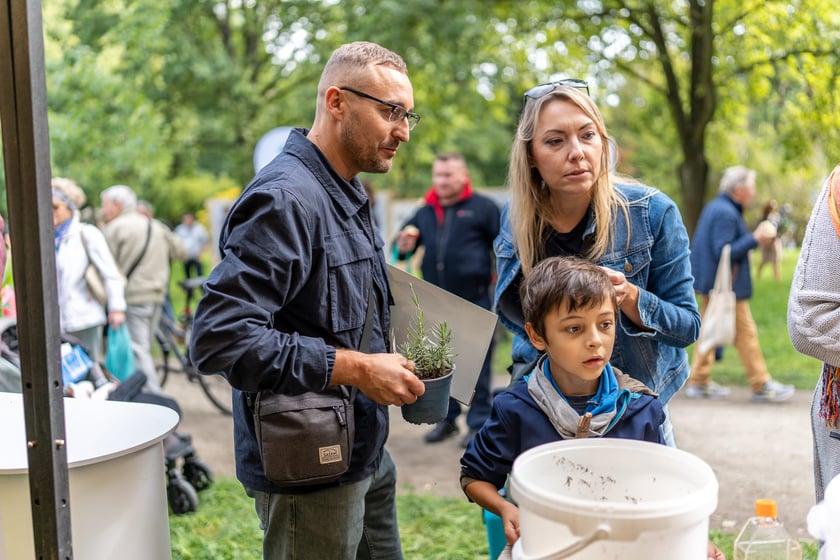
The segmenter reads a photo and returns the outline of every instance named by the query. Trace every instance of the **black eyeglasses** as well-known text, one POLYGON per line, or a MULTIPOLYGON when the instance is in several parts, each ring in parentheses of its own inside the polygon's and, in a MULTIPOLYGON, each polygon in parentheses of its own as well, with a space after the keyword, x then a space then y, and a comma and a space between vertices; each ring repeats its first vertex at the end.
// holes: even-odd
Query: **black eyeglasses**
POLYGON ((530 99, 538 99, 553 91, 559 86, 566 86, 585 90, 588 96, 590 94, 588 84, 586 81, 579 79, 563 79, 557 81, 541 84, 534 87, 525 92, 523 98, 523 109, 529 98, 530 99))
POLYGON ((348 87, 339 87, 340 90, 347 91, 389 107, 391 108, 389 115, 389 121, 394 122, 398 122, 407 118, 409 130, 413 130, 420 120, 420 115, 409 111, 400 105, 388 102, 358 90, 348 87))

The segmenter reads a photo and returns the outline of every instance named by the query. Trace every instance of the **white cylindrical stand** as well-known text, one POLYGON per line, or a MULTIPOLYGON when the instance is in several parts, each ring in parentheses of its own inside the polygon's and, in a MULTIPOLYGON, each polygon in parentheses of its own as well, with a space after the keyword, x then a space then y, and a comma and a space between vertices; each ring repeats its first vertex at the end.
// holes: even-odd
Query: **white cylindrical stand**
MULTIPOLYGON (((179 419, 175 410, 161 406, 138 403, 73 399, 64 399, 72 534, 74 557, 89 560, 142 560, 171 558, 165 474, 165 462, 162 440, 176 429, 179 419)), ((0 393, 0 559, 34 559, 34 542, 32 526, 26 439, 22 398, 20 394, 0 393)))

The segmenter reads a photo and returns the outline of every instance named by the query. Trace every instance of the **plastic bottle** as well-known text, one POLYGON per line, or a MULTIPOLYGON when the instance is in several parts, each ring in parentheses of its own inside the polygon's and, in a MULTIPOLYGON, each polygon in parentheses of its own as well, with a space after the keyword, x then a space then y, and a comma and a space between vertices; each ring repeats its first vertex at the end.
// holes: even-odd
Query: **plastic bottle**
POLYGON ((734 560, 801 560, 801 548, 797 540, 790 535, 778 518, 777 507, 775 500, 769 499, 760 499, 755 502, 755 516, 748 520, 736 539, 734 547, 734 560))

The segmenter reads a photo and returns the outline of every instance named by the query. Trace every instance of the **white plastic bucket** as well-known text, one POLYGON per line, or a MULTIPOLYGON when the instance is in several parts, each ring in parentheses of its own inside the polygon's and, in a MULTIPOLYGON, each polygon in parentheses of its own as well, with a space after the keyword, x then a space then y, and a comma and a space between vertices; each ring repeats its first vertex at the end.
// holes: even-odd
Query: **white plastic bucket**
POLYGON ((694 455, 665 445, 633 440, 592 438, 567 440, 543 445, 522 453, 513 464, 510 482, 511 496, 520 508, 520 537, 513 549, 513 560, 551 560, 565 558, 580 560, 646 560, 657 559, 680 560, 706 560, 709 517, 717 506, 718 482, 710 466, 694 455))

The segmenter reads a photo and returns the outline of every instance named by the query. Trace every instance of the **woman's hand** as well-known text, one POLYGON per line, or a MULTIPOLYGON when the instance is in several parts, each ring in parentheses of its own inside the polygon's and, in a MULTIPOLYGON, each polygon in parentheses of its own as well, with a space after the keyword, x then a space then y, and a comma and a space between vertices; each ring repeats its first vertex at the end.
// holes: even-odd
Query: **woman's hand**
POLYGON ((618 304, 621 311, 635 324, 637 328, 646 329, 642 323, 641 316, 638 310, 639 288, 627 280, 624 274, 606 267, 601 267, 606 273, 615 289, 618 304))
POLYGON ((116 329, 125 322, 125 312, 121 311, 109 311, 108 316, 108 323, 112 328, 116 329))

